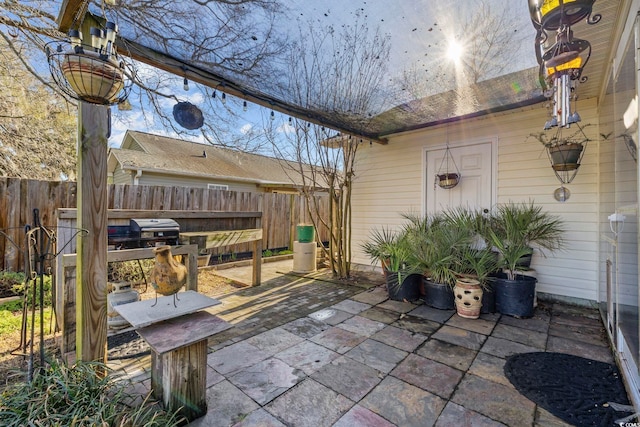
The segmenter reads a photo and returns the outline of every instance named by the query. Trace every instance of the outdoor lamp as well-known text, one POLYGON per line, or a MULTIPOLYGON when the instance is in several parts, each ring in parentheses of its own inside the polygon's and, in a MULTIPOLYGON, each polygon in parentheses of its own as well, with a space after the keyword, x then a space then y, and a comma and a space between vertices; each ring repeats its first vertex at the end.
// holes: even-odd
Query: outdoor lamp
POLYGON ((572 25, 584 19, 591 24, 598 22, 602 17, 598 14, 590 18, 595 0, 528 0, 531 19, 533 24, 536 29, 549 30, 556 30, 565 25, 572 25))

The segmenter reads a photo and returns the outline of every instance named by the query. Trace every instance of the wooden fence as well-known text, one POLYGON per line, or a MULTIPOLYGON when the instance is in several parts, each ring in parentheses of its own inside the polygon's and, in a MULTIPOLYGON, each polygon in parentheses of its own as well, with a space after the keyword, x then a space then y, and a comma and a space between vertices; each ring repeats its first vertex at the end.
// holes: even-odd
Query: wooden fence
MULTIPOLYGON (((262 212, 263 249, 290 248, 295 237, 295 225, 309 221, 304 197, 290 194, 239 192, 183 187, 117 185, 110 185, 108 189, 108 209, 208 211, 262 212)), ((25 225, 33 224, 34 210, 38 208, 41 224, 55 230, 58 208, 76 208, 76 183, 28 180, 13 178, 0 178, 0 252, 0 270, 24 271, 25 225)), ((226 229, 243 229, 242 219, 230 219, 226 229)), ((323 207, 322 216, 328 218, 328 196, 319 196, 323 207)), ((318 237, 324 241, 328 240, 328 232, 318 229, 318 237)), ((57 241, 58 250, 68 242, 57 241)), ((244 248, 233 248, 237 252, 242 252, 244 248)), ((224 252, 228 248, 221 248, 219 252, 224 252)), ((250 243, 245 249, 250 251, 250 243)))

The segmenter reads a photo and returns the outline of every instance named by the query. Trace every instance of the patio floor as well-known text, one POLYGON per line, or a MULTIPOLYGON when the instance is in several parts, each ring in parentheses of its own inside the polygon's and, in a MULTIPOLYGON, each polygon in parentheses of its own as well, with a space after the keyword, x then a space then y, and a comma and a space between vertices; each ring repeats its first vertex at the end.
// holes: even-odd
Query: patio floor
MULTIPOLYGON (((242 290, 219 298, 222 304, 209 310, 235 326, 213 338, 209 344, 207 383, 208 414, 190 424, 196 426, 368 426, 443 426, 460 425, 489 426, 568 426, 527 399, 514 389, 503 373, 505 357, 517 353, 539 351, 561 352, 612 363, 613 357, 597 310, 542 302, 532 319, 521 319, 493 314, 474 320, 463 319, 451 311, 433 309, 426 306, 388 300, 381 275, 373 275, 355 286, 337 283, 319 273, 302 277, 283 273, 291 270, 291 261, 263 264, 263 286, 242 290)), ((144 369, 138 375, 141 392, 149 387, 147 358, 124 369, 144 369)), ((250 266, 221 271, 223 275, 242 281, 251 274, 250 266)))

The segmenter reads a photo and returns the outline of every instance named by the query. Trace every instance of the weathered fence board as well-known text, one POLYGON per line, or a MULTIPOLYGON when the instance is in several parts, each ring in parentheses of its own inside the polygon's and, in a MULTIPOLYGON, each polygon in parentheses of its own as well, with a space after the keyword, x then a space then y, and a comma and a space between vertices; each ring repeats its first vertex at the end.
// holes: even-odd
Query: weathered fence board
MULTIPOLYGON (((306 213, 306 202, 302 196, 288 194, 236 192, 183 187, 108 185, 108 209, 137 209, 159 211, 179 210, 208 211, 263 212, 260 226, 263 230, 262 248, 266 249, 291 248, 295 235, 295 224, 311 222, 306 213)), ((75 182, 36 181, 2 177, 0 181, 0 252, 0 270, 24 271, 25 225, 33 223, 33 209, 39 209, 41 222, 45 227, 54 228, 57 208, 75 208, 77 187, 75 182), (9 242, 10 238, 16 245, 9 242)), ((240 217, 216 220, 216 224, 230 230, 256 227, 247 223, 248 219, 240 217)), ((214 256, 232 251, 236 253, 253 251, 254 247, 250 242, 232 247, 223 247, 210 250, 214 256)), ((58 251, 74 237, 76 230, 69 230, 56 238, 58 251)), ((318 236, 323 242, 328 240, 328 233, 318 229, 318 236)), ((325 200, 323 217, 328 218, 327 196, 320 196, 325 200)), ((205 223, 202 228, 188 231, 208 230, 205 223)), ((126 224, 127 220, 123 218, 121 224, 126 224)))

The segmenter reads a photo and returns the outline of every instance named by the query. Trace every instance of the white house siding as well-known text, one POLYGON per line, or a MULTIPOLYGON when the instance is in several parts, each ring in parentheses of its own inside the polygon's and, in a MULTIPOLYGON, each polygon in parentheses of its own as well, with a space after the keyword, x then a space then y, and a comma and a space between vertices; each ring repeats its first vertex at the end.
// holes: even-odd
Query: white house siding
POLYGON ((259 191, 254 183, 242 183, 230 181, 208 179, 200 177, 193 177, 169 175, 147 172, 143 172, 139 179, 139 185, 146 185, 177 186, 183 186, 197 188, 207 188, 208 184, 228 185, 228 191, 249 192, 254 192, 259 191))
POLYGON ((561 185, 554 174, 542 145, 529 134, 540 132, 548 116, 547 110, 541 105, 449 124, 447 129, 444 125, 390 137, 388 145, 363 146, 359 152, 352 202, 353 214, 353 262, 368 265, 370 260, 360 251, 360 244, 367 239, 371 230, 382 225, 398 228, 403 222, 401 214, 405 212, 424 212, 424 196, 429 197, 425 187, 432 184, 432 179, 426 180, 422 156, 425 147, 443 144, 447 139, 452 143, 498 139, 496 198, 498 203, 532 200, 551 213, 560 216, 565 222, 567 244, 565 249, 547 257, 535 256, 532 268, 537 270, 539 291, 556 295, 593 300, 597 299, 599 265, 598 260, 598 178, 597 155, 599 142, 595 138, 599 134, 595 100, 585 100, 578 104, 583 124, 592 123, 585 131, 594 140, 588 144, 580 169, 572 184, 567 186, 571 192, 571 198, 565 203, 556 202, 552 192, 561 185))
POLYGON ((133 184, 133 178, 131 172, 132 171, 126 170, 127 171, 120 169, 122 168, 116 168, 116 169, 113 174, 113 183, 115 184, 124 185, 129 184, 133 184))

